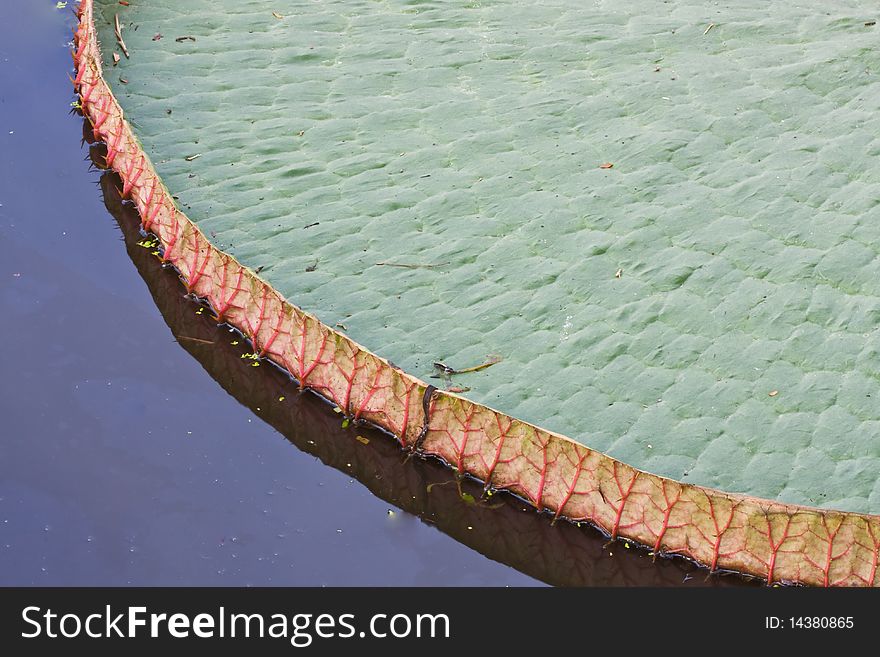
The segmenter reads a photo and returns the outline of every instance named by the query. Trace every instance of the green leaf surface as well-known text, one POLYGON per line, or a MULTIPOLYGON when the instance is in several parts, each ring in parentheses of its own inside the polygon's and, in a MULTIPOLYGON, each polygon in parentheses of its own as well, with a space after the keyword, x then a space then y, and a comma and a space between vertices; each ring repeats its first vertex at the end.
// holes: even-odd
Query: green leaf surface
POLYGON ((492 2, 145 0, 126 6, 105 0, 95 3, 106 77, 178 204, 218 246, 255 270, 293 302, 415 375, 428 379, 437 360, 459 371, 502 356, 492 367, 453 377, 469 398, 577 439, 641 469, 687 482, 791 502, 864 512, 880 510, 880 331, 880 166, 880 51, 864 3, 835 1, 706 3, 698 2, 492 2), (130 57, 114 61, 116 13, 130 57))

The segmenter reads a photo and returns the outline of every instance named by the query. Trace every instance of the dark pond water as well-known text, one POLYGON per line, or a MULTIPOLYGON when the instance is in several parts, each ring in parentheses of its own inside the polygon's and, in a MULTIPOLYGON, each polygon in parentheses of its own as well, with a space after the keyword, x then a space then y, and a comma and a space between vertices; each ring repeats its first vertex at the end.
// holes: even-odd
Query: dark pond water
POLYGON ((134 215, 117 200, 114 177, 89 167, 87 146, 81 145, 82 119, 68 112, 72 96, 68 80, 71 15, 48 2, 9 2, 0 31, 0 307, 3 318, 0 392, 0 585, 495 585, 742 584, 738 578, 710 576, 683 561, 653 561, 642 552, 619 543, 608 546, 599 532, 561 522, 556 526, 508 496, 497 496, 487 505, 468 501, 480 491, 436 463, 405 459, 389 437, 363 428, 342 430, 339 417, 313 395, 299 395, 287 379, 271 367, 249 368, 234 334, 214 325, 183 292, 175 277, 141 246, 134 215))

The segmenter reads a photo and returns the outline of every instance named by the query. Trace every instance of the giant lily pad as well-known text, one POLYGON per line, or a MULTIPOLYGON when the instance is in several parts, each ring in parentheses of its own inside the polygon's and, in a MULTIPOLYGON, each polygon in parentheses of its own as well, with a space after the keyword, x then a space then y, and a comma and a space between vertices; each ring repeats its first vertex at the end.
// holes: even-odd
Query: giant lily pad
POLYGON ((788 502, 863 512, 880 509, 880 260, 880 168, 876 164, 880 126, 880 54, 862 2, 743 2, 729 7, 682 1, 668 3, 492 2, 286 2, 214 0, 119 2, 100 0, 95 7, 106 78, 180 208, 222 249, 256 271, 286 297, 422 379, 432 375, 434 360, 464 369, 499 354, 498 364, 454 379, 471 399, 583 442, 642 469, 679 480, 788 502), (115 14, 130 57, 116 47, 115 14))

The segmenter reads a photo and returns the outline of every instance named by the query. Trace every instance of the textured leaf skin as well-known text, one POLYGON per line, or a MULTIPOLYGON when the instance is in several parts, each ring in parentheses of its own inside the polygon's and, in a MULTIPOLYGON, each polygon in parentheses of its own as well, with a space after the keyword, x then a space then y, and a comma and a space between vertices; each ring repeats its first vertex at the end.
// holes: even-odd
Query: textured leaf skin
POLYGON ((251 270, 213 245, 174 203, 124 117, 120 107, 104 78, 90 0, 83 0, 75 44, 76 85, 84 113, 93 126, 94 137, 107 144, 107 164, 123 178, 123 194, 131 197, 146 229, 157 235, 164 247, 164 258, 176 267, 191 292, 208 300, 219 316, 248 335, 258 353, 284 366, 302 384, 333 400, 349 416, 367 420, 393 432, 405 447, 421 440, 421 449, 485 481, 490 486, 507 489, 530 501, 536 507, 570 519, 587 520, 616 537, 628 537, 662 552, 685 555, 714 569, 721 568, 762 576, 769 580, 824 585, 875 585, 880 545, 880 517, 808 508, 720 492, 645 473, 553 432, 549 432, 453 394, 428 391, 427 386, 291 304, 251 270))
POLYGON ((880 509, 880 389, 880 260, 873 245, 880 244, 880 171, 872 155, 880 129, 880 52, 855 3, 746 0, 720 12, 697 0, 603 4, 572 2, 356 2, 286 3, 279 21, 267 1, 153 0, 125 8, 103 0, 95 6, 108 79, 163 181, 214 244, 260 275, 285 297, 408 371, 426 380, 436 359, 464 368, 500 353, 501 363, 458 380, 473 400, 562 434, 645 470, 683 481, 793 503, 864 512, 880 509), (116 14, 132 56, 112 65, 116 14), (416 268, 383 267, 380 262, 440 265, 416 268))

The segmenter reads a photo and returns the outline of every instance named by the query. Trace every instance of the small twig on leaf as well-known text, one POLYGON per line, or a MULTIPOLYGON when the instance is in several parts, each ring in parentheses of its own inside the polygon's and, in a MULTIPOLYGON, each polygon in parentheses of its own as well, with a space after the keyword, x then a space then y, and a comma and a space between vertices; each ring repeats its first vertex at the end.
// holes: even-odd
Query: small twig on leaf
POLYGON ((115 35, 118 43, 124 55, 128 59, 130 56, 127 47, 122 37, 121 33, 122 29, 119 21, 118 14, 114 14, 114 25, 115 35))
POLYGON ((455 374, 459 374, 480 371, 500 362, 502 361, 502 357, 498 355, 489 355, 487 361, 479 365, 463 369, 458 370, 451 373, 455 374))
POLYGON ((440 362, 434 362, 433 366, 439 373, 431 378, 440 378, 445 375, 448 376, 468 373, 480 371, 500 362, 503 357, 496 355, 489 355, 487 361, 481 364, 463 369, 457 369, 450 367, 444 363, 440 362))
POLYGON ((388 266, 393 267, 413 269, 424 268, 428 269, 441 267, 450 264, 448 263, 426 264, 400 263, 380 262, 375 264, 378 266, 388 266))

